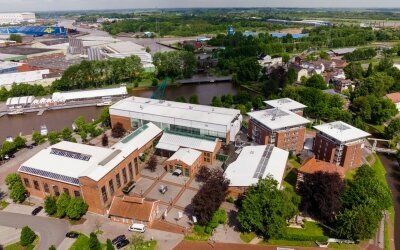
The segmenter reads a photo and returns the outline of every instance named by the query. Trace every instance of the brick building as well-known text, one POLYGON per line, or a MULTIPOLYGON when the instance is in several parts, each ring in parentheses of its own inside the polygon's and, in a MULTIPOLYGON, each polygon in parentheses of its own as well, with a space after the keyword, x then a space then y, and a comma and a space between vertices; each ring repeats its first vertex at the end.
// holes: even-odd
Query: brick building
POLYGON ((336 121, 331 123, 315 126, 314 127, 317 131, 316 137, 314 141, 313 149, 316 159, 326 161, 348 169, 360 166, 362 162, 362 150, 364 147, 365 138, 370 135, 370 134, 352 126, 341 121, 336 121))
POLYGON ((195 175, 202 165, 204 161, 203 153, 197 150, 188 148, 180 148, 179 150, 174 153, 171 157, 164 162, 167 171, 169 172, 173 172, 177 169, 181 170, 183 175, 188 177, 192 177, 195 176, 195 175))
POLYGON ((278 99, 265 101, 264 102, 267 106, 267 108, 278 108, 283 110, 287 110, 297 114, 298 115, 303 116, 303 111, 307 106, 303 104, 293 100, 289 98, 280 98, 282 99, 278 99))
POLYGON ((290 111, 277 108, 269 109, 247 113, 250 117, 248 131, 248 136, 256 143, 265 145, 268 144, 273 144, 279 148, 297 153, 301 151, 303 147, 306 128, 306 124, 310 121, 290 111))
POLYGON ((122 189, 130 180, 137 181, 140 177, 139 161, 138 160, 139 154, 153 147, 153 141, 159 138, 162 132, 158 127, 151 123, 149 123, 125 137, 119 142, 115 144, 110 148, 99 147, 63 141, 48 147, 44 149, 25 162, 21 164, 18 170, 25 187, 32 196, 43 198, 49 195, 59 195, 63 192, 76 197, 82 197, 89 206, 89 211, 105 215, 115 195, 122 195, 122 189))
POLYGON ((218 138, 227 143, 234 140, 241 127, 242 117, 239 110, 184 103, 138 97, 131 97, 121 100, 110 107, 110 115, 112 126, 118 122, 122 123, 125 129, 130 130, 147 123, 152 122, 160 128, 167 132, 171 131, 182 134, 193 135, 205 138, 215 139, 218 138))

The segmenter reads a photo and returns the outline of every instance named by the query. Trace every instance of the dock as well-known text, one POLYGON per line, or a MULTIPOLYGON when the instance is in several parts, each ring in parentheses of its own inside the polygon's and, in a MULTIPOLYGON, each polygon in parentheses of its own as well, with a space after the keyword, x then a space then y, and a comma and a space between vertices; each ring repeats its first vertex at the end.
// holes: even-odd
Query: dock
POLYGON ((43 114, 45 111, 45 109, 40 109, 42 110, 38 110, 40 111, 36 114, 39 116, 43 115, 43 114))

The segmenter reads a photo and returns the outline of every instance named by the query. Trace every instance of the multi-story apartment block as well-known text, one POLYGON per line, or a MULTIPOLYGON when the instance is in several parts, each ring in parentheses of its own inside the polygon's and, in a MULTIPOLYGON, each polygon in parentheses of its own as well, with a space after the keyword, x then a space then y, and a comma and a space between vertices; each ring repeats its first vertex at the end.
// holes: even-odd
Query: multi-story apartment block
POLYGON ((264 102, 267 106, 267 108, 279 108, 283 110, 287 110, 297 114, 301 116, 303 116, 303 110, 308 106, 306 106, 303 104, 293 100, 289 98, 280 98, 282 99, 278 99, 265 101, 264 102))
POLYGON ((352 126, 341 121, 337 121, 313 127, 318 131, 314 143, 313 149, 316 159, 325 161, 347 168, 354 168, 359 166, 362 162, 362 150, 364 147, 365 138, 370 135, 370 134, 352 126))
POLYGON ((247 113, 250 117, 248 131, 248 136, 256 143, 265 145, 268 144, 273 144, 279 148, 297 153, 301 151, 303 147, 306 128, 306 124, 310 122, 303 117, 287 110, 283 110, 279 108, 272 108, 274 109, 269 109, 247 113))

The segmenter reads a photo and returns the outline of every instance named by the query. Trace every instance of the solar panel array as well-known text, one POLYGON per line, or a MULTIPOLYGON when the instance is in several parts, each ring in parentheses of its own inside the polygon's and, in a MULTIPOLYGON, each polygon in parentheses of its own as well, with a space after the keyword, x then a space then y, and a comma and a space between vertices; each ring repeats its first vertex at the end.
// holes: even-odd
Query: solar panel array
POLYGON ((52 148, 50 154, 52 154, 65 157, 76 159, 78 160, 89 161, 91 157, 91 155, 88 155, 80 153, 69 151, 59 149, 55 148, 52 148))
POLYGON ((50 172, 33 168, 28 167, 24 166, 21 166, 19 170, 21 172, 23 172, 46 178, 60 181, 74 185, 78 185, 79 187, 79 179, 63 175, 50 172))
POLYGON ((266 149, 264 151, 259 163, 258 164, 257 168, 254 173, 253 178, 262 178, 265 172, 266 168, 266 167, 268 164, 268 162, 274 148, 274 145, 267 145, 266 149))

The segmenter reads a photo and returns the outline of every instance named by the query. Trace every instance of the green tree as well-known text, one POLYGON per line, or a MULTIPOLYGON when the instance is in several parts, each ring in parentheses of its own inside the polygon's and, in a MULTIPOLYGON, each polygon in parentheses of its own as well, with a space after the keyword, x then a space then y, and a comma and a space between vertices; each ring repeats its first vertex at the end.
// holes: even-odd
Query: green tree
POLYGON ((143 236, 139 234, 132 234, 132 235, 129 240, 130 240, 130 243, 131 249, 138 250, 136 249, 141 249, 143 248, 145 244, 145 240, 143 236))
POLYGON ((35 143, 36 144, 38 145, 44 143, 45 139, 46 138, 39 133, 40 132, 34 131, 32 135, 32 139, 35 143))
POLYGON ((15 143, 14 142, 4 141, 2 145, 1 146, 0 152, 0 156, 3 157, 7 154, 9 154, 15 151, 16 147, 15 143))
POLYGON ((65 193, 62 193, 57 199, 56 203, 57 209, 56 216, 60 218, 66 217, 65 216, 67 212, 67 209, 70 203, 71 199, 71 197, 65 193))
POLYGON ((7 175, 5 179, 5 182, 9 189, 12 189, 15 184, 19 182, 21 182, 21 181, 20 177, 18 173, 11 173, 7 175))
POLYGON ((176 102, 187 103, 187 101, 185 97, 184 96, 180 96, 175 99, 176 102))
POLYGON ((49 133, 48 134, 48 139, 50 143, 50 145, 53 145, 59 142, 60 142, 59 135, 57 132, 53 131, 49 133))
POLYGON ((24 148, 26 145, 27 140, 23 137, 21 136, 17 136, 14 140, 15 147, 18 149, 24 148))
POLYGON ((21 180, 20 176, 16 173, 12 173, 6 176, 5 182, 8 187, 9 191, 10 189, 9 197, 15 202, 23 202, 25 199, 26 190, 21 180))
POLYGON ((327 84, 322 76, 318 74, 315 74, 306 80, 305 86, 314 88, 323 90, 327 88, 327 84))
POLYGON ((84 143, 85 141, 86 143, 88 136, 88 135, 85 131, 81 131, 80 130, 79 135, 84 143))
POLYGON ((31 228, 27 226, 26 226, 22 228, 20 238, 20 242, 22 246, 27 246, 33 242, 37 236, 31 228))
POLYGON ((61 132, 60 135, 61 133, 61 139, 64 141, 72 141, 72 132, 69 128, 65 127, 61 132))
POLYGON ((52 244, 49 248, 49 250, 56 250, 56 247, 53 245, 52 244))
POLYGON ((282 191, 278 189, 278 182, 268 175, 267 178, 259 180, 257 184, 248 188, 246 195, 242 202, 242 208, 239 210, 237 218, 242 228, 246 231, 251 231, 263 236, 266 239, 272 238, 277 239, 281 238, 285 234, 286 228, 286 222, 298 212, 298 207, 300 200, 298 196, 288 189, 282 191))
POLYGON ((193 95, 189 97, 189 103, 194 104, 199 104, 199 100, 197 95, 193 95))
POLYGON ((220 97, 214 96, 212 99, 212 103, 211 105, 215 107, 221 107, 222 105, 222 103, 220 97))
POLYGON ((44 208, 45 212, 49 215, 54 215, 57 211, 57 198, 53 196, 47 196, 44 201, 44 208))
POLYGON ((111 240, 109 239, 107 239, 106 244, 106 250, 114 250, 115 249, 113 245, 111 240))
POLYGON ((89 243, 89 249, 92 250, 101 250, 101 245, 98 239, 96 234, 92 232, 91 234, 90 232, 89 243))
POLYGON ((360 63, 356 63, 352 62, 351 63, 344 67, 344 71, 347 78, 353 80, 358 79, 362 79, 363 77, 363 71, 362 67, 360 63))
POLYGON ((101 112, 99 120, 102 125, 102 126, 107 128, 111 126, 111 121, 109 111, 109 107, 104 107, 101 112))
POLYGON ((387 127, 385 127, 385 135, 388 139, 392 139, 395 135, 399 134, 400 130, 400 119, 392 119, 387 127))
POLYGON ((10 34, 9 39, 11 41, 15 41, 17 43, 22 43, 22 39, 23 40, 21 35, 17 34, 10 34))
POLYGON ((88 208, 88 206, 84 201, 82 198, 78 197, 79 198, 71 198, 66 211, 66 214, 70 219, 75 220, 79 220, 86 212, 88 208))

